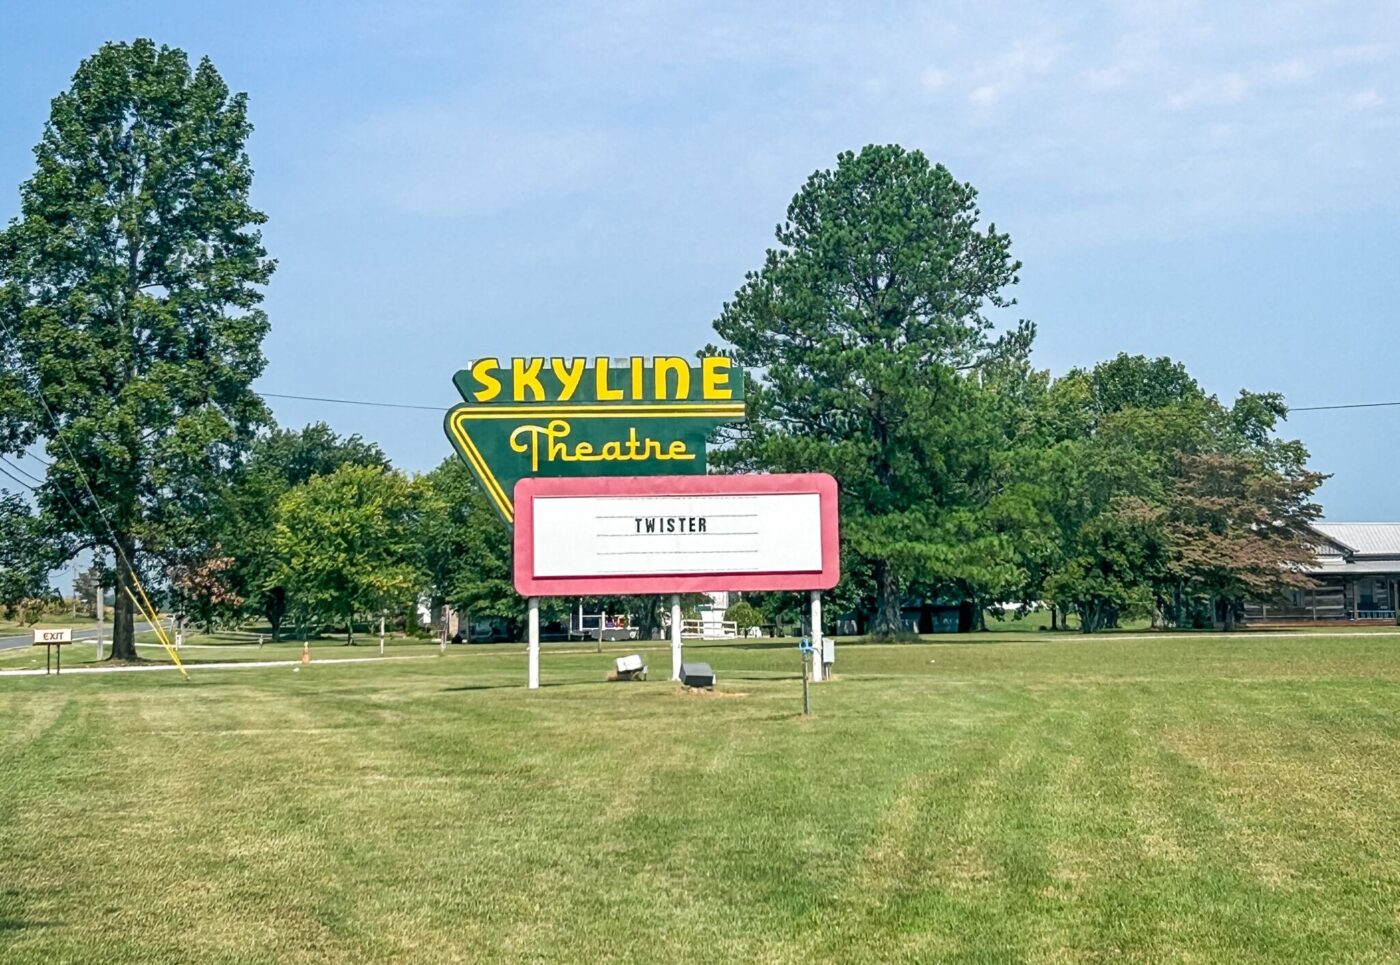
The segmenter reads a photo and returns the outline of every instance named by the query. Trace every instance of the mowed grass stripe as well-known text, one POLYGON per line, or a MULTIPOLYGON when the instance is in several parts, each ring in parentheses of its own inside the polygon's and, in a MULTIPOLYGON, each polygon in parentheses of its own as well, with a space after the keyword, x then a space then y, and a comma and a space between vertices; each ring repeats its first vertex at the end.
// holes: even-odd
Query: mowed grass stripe
POLYGON ((543 691, 526 693, 519 648, 452 648, 445 659, 202 674, 187 684, 168 674, 0 680, 0 876, 0 958, 7 960, 804 961, 975 960, 1390 960, 1399 946, 1400 846, 1388 831, 1400 806, 1399 648, 1393 639, 1310 638, 1066 641, 842 647, 838 682, 814 689, 815 718, 801 720, 797 656, 789 647, 697 646, 688 649, 720 671, 716 696, 681 695, 664 678, 669 656, 650 652, 651 683, 602 683, 615 653, 545 651, 543 691))

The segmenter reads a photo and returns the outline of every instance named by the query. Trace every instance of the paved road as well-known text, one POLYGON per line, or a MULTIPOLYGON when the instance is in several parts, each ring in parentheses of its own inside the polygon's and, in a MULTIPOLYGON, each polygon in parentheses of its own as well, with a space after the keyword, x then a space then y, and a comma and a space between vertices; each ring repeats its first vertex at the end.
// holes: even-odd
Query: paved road
MULTIPOLYGON (((20 635, 0 637, 0 650, 12 649, 32 645, 34 639, 32 630, 20 635)), ((74 641, 83 640, 95 640, 98 631, 96 626, 86 626, 82 628, 74 628, 72 635, 74 641)), ((107 623, 102 626, 103 640, 110 643, 112 631, 111 625, 107 623)), ((145 632, 151 630, 151 625, 146 622, 137 622, 135 628, 137 633, 145 632)), ((169 627, 169 623, 165 621, 164 626, 169 627)))

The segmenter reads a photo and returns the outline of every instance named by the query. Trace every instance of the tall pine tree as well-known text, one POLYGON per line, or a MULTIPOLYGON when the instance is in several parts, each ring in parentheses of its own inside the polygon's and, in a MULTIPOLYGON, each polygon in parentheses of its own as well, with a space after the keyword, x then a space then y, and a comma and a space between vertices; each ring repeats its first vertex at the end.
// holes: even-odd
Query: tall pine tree
POLYGON ((975 190, 923 155, 894 146, 871 146, 839 157, 835 169, 814 173, 793 200, 760 269, 751 273, 715 322, 716 331, 760 380, 750 391, 750 421, 715 461, 724 466, 785 471, 830 471, 840 482, 844 536, 849 547, 871 563, 877 599, 871 627, 877 637, 898 634, 904 589, 948 535, 952 515, 975 507, 994 429, 973 371, 995 354, 1025 351, 1032 332, 1027 323, 994 344, 988 311, 1012 304, 1004 291, 1018 279, 1008 236, 979 226, 975 190))

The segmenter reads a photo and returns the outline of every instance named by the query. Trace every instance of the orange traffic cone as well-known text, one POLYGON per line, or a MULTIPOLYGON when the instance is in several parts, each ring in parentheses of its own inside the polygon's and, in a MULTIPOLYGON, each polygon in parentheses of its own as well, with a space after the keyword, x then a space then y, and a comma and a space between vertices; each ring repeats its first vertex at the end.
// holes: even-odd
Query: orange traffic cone
POLYGON ((309 649, 309 643, 304 640, 301 658, 301 664, 305 666, 310 664, 311 660, 309 649))

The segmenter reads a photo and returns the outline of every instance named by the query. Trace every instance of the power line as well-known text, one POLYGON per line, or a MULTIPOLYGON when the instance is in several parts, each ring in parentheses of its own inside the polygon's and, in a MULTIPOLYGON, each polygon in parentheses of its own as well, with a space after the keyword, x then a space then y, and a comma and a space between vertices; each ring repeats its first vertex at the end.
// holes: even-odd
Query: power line
POLYGON ((264 392, 260 395, 265 397, 363 406, 431 411, 440 413, 445 412, 448 407, 440 405, 436 406, 402 403, 385 402, 365 400, 320 397, 264 392))
POLYGON ((1297 407, 1290 407, 1289 412, 1322 411, 1400 406, 1400 401, 1390 401, 1386 402, 1356 403, 1297 407))
POLYGON ((0 466, 0 475, 1 473, 26 490, 32 493, 36 492, 35 487, 9 472, 4 466, 0 466))
MULTIPOLYGON (((439 406, 366 400, 307 396, 290 394, 263 392, 262 396, 272 398, 385 408, 431 411, 440 413, 445 412, 448 406, 439 406)), ((1309 406, 1288 406, 1288 412, 1326 411, 1400 406, 1400 401, 1386 401, 1384 402, 1350 403, 1309 406)))
POLYGON ((0 462, 3 462, 11 468, 27 477, 37 484, 43 484, 43 480, 26 470, 13 461, 0 456, 0 462))

